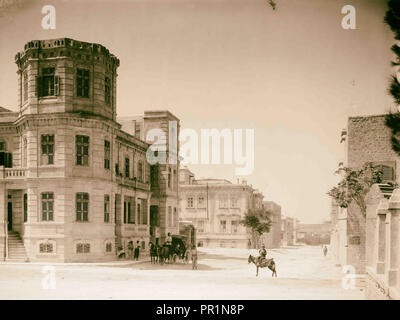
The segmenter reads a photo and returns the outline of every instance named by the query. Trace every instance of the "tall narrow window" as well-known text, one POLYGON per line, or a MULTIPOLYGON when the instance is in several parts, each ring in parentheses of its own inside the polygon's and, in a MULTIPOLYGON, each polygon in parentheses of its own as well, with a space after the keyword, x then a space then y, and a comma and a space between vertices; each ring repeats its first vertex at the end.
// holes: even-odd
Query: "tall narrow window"
POLYGON ((42 221, 53 221, 54 205, 54 195, 52 192, 48 192, 46 193, 42 193, 41 195, 42 209, 42 221))
POLYGON ((28 99, 28 75, 26 70, 23 74, 23 84, 24 82, 23 88, 23 92, 24 90, 23 95, 23 101, 27 101, 28 99))
POLYGON ((37 79, 37 95, 40 97, 52 96, 59 95, 59 77, 55 75, 55 68, 53 67, 42 68, 42 74, 37 79))
POLYGON ((114 223, 117 224, 117 195, 115 195, 114 206, 114 223))
MULTIPOLYGON (((137 203, 137 210, 138 220, 138 224, 143 224, 142 217, 141 204, 139 203, 137 203)), ((140 201, 139 199, 138 201, 140 201)))
POLYGON ((24 193, 23 201, 24 213, 24 222, 27 222, 28 218, 28 208, 27 197, 27 193, 24 193))
POLYGON ((144 162, 140 161, 138 163, 138 180, 141 182, 143 182, 144 178, 143 173, 143 163, 144 162))
POLYGON ((197 206, 199 208, 205 208, 205 200, 203 196, 199 196, 201 197, 198 197, 198 201, 197 206))
POLYGON ((104 143, 104 168, 106 169, 110 169, 110 142, 107 140, 105 140, 104 143))
POLYGON ((231 221, 231 229, 232 233, 237 233, 238 231, 238 221, 231 221))
POLYGON ((124 224, 128 223, 127 222, 127 201, 124 201, 124 224))
POLYGON ((171 168, 168 168, 168 188, 172 187, 171 186, 171 168))
POLYGON ((76 138, 76 165, 88 166, 89 160, 89 136, 81 135, 77 135, 76 138))
POLYGON ((0 141, 0 151, 6 151, 6 143, 4 141, 0 141))
POLYGON ((128 215, 128 223, 131 224, 135 223, 135 214, 136 213, 132 212, 131 203, 131 201, 128 201, 127 205, 128 215))
POLYGON ((175 228, 178 224, 178 220, 177 209, 178 208, 174 207, 173 220, 173 225, 175 228))
POLYGON ((45 165, 49 165, 54 164, 54 135, 41 135, 41 164, 45 165))
POLYGON ((125 160, 125 177, 128 178, 130 177, 130 161, 129 157, 126 157, 125 160))
POLYGON ((150 167, 151 185, 153 187, 158 187, 158 165, 154 165, 150 167))
POLYGON ((143 199, 142 202, 142 209, 141 207, 142 213, 141 211, 142 215, 142 224, 147 225, 148 223, 148 219, 147 219, 148 214, 147 207, 147 200, 143 199))
POLYGON ((231 201, 231 208, 238 208, 238 202, 236 198, 232 198, 231 201))
POLYGON ((225 233, 226 231, 226 220, 221 220, 220 223, 220 231, 221 233, 225 233))
POLYGON ((110 222, 110 196, 108 195, 104 195, 104 222, 110 222))
POLYGON ((76 220, 79 221, 88 221, 88 217, 89 199, 89 194, 87 193, 77 193, 76 196, 76 220))
POLYGON ((77 69, 77 96, 80 97, 89 98, 89 70, 81 69, 77 69))
POLYGON ((105 102, 108 104, 112 103, 111 102, 111 82, 109 77, 105 77, 105 102))
POLYGON ((202 233, 204 232, 204 222, 205 221, 201 220, 197 222, 197 232, 202 233))
POLYGON ((187 200, 187 208, 193 208, 194 206, 194 204, 193 197, 188 197, 187 200))

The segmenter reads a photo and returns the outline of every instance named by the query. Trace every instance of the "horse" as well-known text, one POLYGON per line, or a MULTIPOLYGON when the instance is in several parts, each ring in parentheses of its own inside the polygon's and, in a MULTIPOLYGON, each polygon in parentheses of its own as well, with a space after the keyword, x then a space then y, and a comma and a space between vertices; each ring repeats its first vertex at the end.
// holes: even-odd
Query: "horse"
POLYGON ((171 252, 173 261, 176 262, 176 258, 177 258, 184 261, 185 258, 186 248, 183 244, 182 246, 176 246, 172 248, 171 252))
POLYGON ((259 268, 263 268, 268 267, 272 272, 272 276, 278 277, 277 276, 277 275, 275 267, 275 263, 273 259, 274 258, 268 259, 263 259, 260 264, 258 258, 254 257, 251 255, 249 255, 248 262, 249 263, 254 263, 256 267, 256 276, 258 276, 258 274, 259 268))
POLYGON ((169 247, 164 245, 160 250, 159 253, 159 260, 160 264, 164 264, 165 261, 168 260, 168 262, 171 262, 172 258, 172 248, 170 251, 169 247))

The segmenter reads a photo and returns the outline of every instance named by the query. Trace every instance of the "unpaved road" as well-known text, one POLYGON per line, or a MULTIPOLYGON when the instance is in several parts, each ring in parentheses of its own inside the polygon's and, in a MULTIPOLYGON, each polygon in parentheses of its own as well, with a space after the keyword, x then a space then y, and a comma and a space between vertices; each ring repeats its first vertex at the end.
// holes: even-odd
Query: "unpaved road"
POLYGON ((342 279, 344 275, 329 256, 324 257, 320 247, 290 247, 268 250, 268 257, 272 257, 276 260, 278 278, 272 278, 270 270, 260 269, 259 277, 255 277, 255 266, 246 262, 250 251, 243 249, 230 249, 226 248, 214 249, 201 248, 199 256, 199 270, 192 271, 190 264, 177 263, 173 265, 152 265, 146 261, 139 264, 120 266, 66 265, 54 264, 55 288, 43 288, 43 280, 50 273, 43 273, 43 265, 30 263, 26 264, 0 264, 0 299, 195 299, 363 299, 363 291, 357 288, 348 290, 342 289, 342 279))

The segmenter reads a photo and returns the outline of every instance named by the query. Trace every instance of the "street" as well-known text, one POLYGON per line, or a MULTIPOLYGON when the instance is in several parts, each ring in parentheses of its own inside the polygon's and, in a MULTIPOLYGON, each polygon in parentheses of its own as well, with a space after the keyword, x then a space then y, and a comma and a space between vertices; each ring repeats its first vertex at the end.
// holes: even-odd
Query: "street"
POLYGON ((86 264, 54 264, 54 286, 48 282, 52 267, 46 269, 46 265, 30 263, 26 264, 0 264, 0 299, 170 299, 364 299, 364 292, 358 288, 348 289, 342 288, 343 273, 330 256, 324 257, 320 247, 294 246, 267 250, 269 258, 274 258, 278 277, 272 279, 270 270, 261 268, 257 278, 255 266, 247 261, 249 253, 256 255, 256 250, 221 248, 215 249, 199 248, 198 270, 192 270, 191 265, 180 261, 170 265, 153 265, 149 262, 100 265, 86 264))

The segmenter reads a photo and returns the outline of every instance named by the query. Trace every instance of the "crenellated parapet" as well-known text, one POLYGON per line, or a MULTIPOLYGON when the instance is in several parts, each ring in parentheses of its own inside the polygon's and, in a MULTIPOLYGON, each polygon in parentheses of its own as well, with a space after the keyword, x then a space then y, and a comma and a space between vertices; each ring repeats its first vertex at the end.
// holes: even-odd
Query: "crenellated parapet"
POLYGON ((84 61, 94 61, 94 62, 106 65, 110 69, 115 71, 118 66, 119 68, 120 62, 117 57, 110 53, 108 49, 102 45, 94 43, 79 41, 68 38, 58 38, 60 39, 35 40, 27 42, 24 46, 24 50, 19 52, 15 56, 15 61, 22 70, 28 59, 41 59, 61 57, 68 57, 84 61))

